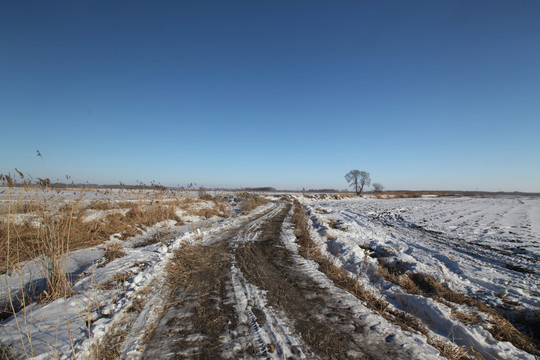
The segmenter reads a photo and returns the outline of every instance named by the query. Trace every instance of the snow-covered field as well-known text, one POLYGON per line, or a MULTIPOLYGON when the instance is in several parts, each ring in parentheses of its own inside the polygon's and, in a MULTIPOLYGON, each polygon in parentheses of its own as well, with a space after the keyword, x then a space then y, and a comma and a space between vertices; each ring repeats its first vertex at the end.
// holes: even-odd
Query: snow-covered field
MULTIPOLYGON (((475 351, 477 358, 494 359, 535 359, 533 355, 517 348, 509 342, 496 340, 489 331, 489 316, 473 307, 411 293, 380 275, 381 266, 400 275, 416 273, 431 275, 445 288, 478 300, 501 312, 525 333, 532 335, 540 315, 540 198, 528 197, 452 197, 404 199, 378 199, 364 198, 329 200, 295 195, 309 213, 312 236, 324 255, 337 266, 346 269, 361 285, 399 310, 418 317, 435 337, 475 351), (456 312, 473 314, 482 321, 467 324, 455 316, 456 312)), ((165 289, 166 266, 176 250, 184 243, 211 244, 221 239, 220 235, 241 228, 246 241, 257 241, 256 224, 270 217, 276 205, 267 204, 246 215, 239 214, 238 205, 231 196, 234 216, 204 219, 183 214, 184 225, 175 226, 170 222, 162 222, 146 229, 144 233, 122 242, 124 256, 107 263, 103 258, 106 244, 71 252, 66 269, 73 275, 73 295, 45 304, 29 301, 18 312, 0 323, 0 346, 15 358, 96 358, 97 344, 108 342, 123 331, 122 341, 117 347, 123 358, 142 358, 145 350, 145 338, 155 329, 166 306, 165 289), (160 242, 148 242, 156 233, 167 234, 160 242)), ((256 332, 263 339, 301 344, 302 340, 294 328, 294 322, 279 309, 265 308, 265 291, 248 282, 234 261, 229 278, 235 291, 233 298, 238 298, 236 308, 259 307, 266 318, 275 318, 256 332)), ((367 318, 375 326, 361 337, 371 341, 402 342, 413 349, 414 357, 441 358, 421 334, 396 333, 399 329, 368 309, 349 294, 340 289, 335 301, 350 304, 350 309, 359 309, 358 319, 367 318)), ((0 277, 0 300, 7 301, 9 295, 44 281, 43 260, 28 261, 0 277)), ((310 270, 306 274, 329 288, 332 282, 316 269, 316 263, 302 259, 296 248, 291 219, 284 222, 280 241, 292 254, 293 261, 310 270)), ((283 345, 281 352, 255 354, 252 358, 295 356, 293 350, 283 345)), ((116 197, 115 193, 92 195, 97 198, 116 197)), ((297 358, 309 358, 309 353, 298 351, 297 358)), ((247 319, 254 314, 244 311, 238 313, 247 319)), ((111 243, 120 241, 111 236, 111 243)), ((274 201, 284 202, 275 196, 274 201)))
POLYGON ((417 295, 407 294, 397 285, 382 281, 376 272, 380 263, 399 273, 423 273, 431 275, 447 288, 477 299, 502 312, 526 332, 538 330, 524 327, 521 323, 539 324, 540 308, 540 199, 522 197, 463 198, 373 199, 329 200, 302 199, 311 216, 315 236, 326 255, 354 274, 367 286, 382 296, 397 308, 420 317, 434 333, 454 339, 459 346, 472 346, 486 358, 527 358, 526 354, 515 349, 511 344, 498 342, 480 326, 463 324, 450 316, 452 308, 445 304, 417 295))

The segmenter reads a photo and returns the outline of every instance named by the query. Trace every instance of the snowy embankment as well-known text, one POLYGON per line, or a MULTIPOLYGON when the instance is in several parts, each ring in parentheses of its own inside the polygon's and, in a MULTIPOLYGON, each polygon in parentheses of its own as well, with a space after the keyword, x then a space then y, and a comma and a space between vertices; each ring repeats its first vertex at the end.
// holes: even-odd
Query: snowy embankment
POLYGON ((477 299, 502 313, 519 328, 530 335, 537 330, 526 325, 538 323, 540 304, 540 268, 539 260, 540 198, 442 198, 319 200, 299 197, 310 214, 314 237, 326 256, 354 275, 367 288, 383 297, 396 308, 416 316, 435 334, 449 339, 459 346, 472 348, 487 359, 533 359, 533 356, 504 341, 497 341, 490 332, 490 316, 467 304, 458 304, 409 292, 397 284, 387 280, 380 274, 383 267, 395 275, 418 274, 429 274, 446 289, 477 299), (456 314, 472 314, 478 321, 460 321, 456 314))

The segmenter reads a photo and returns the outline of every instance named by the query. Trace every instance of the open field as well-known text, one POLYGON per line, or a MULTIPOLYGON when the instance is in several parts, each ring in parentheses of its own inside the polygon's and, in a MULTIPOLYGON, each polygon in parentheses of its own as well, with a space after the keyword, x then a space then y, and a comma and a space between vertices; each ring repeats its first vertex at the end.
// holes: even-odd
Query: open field
POLYGON ((9 358, 54 357, 97 359, 126 358, 232 358, 438 359, 534 359, 539 350, 540 292, 540 199, 532 197, 429 197, 385 199, 293 194, 269 194, 264 198, 252 194, 139 190, 49 190, 1 188, 0 198, 2 278, 0 293, 3 318, 0 328, 1 353, 9 358))

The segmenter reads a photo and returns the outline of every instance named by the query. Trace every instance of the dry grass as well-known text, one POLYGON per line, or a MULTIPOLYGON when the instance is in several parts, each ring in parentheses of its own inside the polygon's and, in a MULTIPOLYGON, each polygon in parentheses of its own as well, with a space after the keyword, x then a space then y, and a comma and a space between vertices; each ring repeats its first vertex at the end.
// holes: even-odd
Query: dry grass
POLYGON ((500 312, 490 307, 478 299, 472 298, 452 290, 445 287, 432 276, 428 274, 420 273, 408 273, 404 275, 391 274, 380 262, 379 267, 379 274, 389 281, 402 287, 406 292, 432 298, 440 302, 467 305, 475 308, 479 311, 489 315, 489 320, 483 324, 479 315, 463 313, 455 311, 453 313, 454 317, 466 324, 479 324, 489 331, 496 340, 510 342, 516 347, 532 354, 537 354, 540 348, 539 344, 533 339, 520 331, 500 312))
POLYGON ((130 333, 124 329, 116 329, 109 333, 103 342, 98 345, 92 346, 92 359, 99 360, 107 360, 116 359, 120 358, 121 352, 121 347, 127 336, 130 333))
POLYGON ((213 208, 204 208, 194 212, 194 215, 201 217, 204 219, 209 219, 215 216, 220 216, 223 214, 213 208))
POLYGON ((268 200, 258 195, 247 193, 242 193, 237 196, 242 199, 242 205, 241 209, 243 214, 246 214, 250 212, 259 206, 263 205, 269 202, 268 201, 268 200))
POLYGON ((98 288, 102 290, 109 290, 120 287, 123 283, 124 284, 131 276, 132 275, 126 272, 122 272, 116 274, 111 278, 108 280, 103 282, 98 285, 98 288))
POLYGON ((126 255, 126 253, 122 250, 123 246, 119 243, 115 242, 116 243, 111 243, 106 245, 104 254, 105 262, 101 263, 98 267, 103 267, 107 264, 115 259, 120 258, 126 255))
POLYGON ((195 212, 195 215, 201 216, 208 219, 214 216, 222 217, 226 217, 230 216, 230 210, 227 203, 223 201, 216 197, 212 198, 212 206, 209 208, 204 208, 195 212))
MULTIPOLYGON (((13 190, 9 189, 5 193, 7 200, 0 217, 0 273, 9 272, 15 274, 22 261, 37 259, 46 271, 46 290, 33 288, 20 293, 9 294, 10 305, 9 309, 2 309, 2 315, 13 314, 26 307, 32 301, 49 302, 58 298, 69 298, 72 294, 71 284, 72 280, 66 269, 71 251, 98 245, 110 240, 111 234, 120 233, 120 238, 125 239, 141 233, 148 227, 164 220, 174 220, 177 224, 183 221, 175 214, 178 208, 189 207, 193 200, 166 199, 152 195, 142 194, 139 198, 120 201, 110 199, 88 202, 83 197, 73 200, 62 198, 62 194, 55 194, 53 190, 41 190, 37 192, 28 192, 24 189, 18 191, 19 199, 12 199, 13 190)), ((110 359, 119 356, 119 347, 126 335, 120 328, 109 337, 104 344, 95 349, 98 354, 92 358, 110 359)), ((125 255, 119 242, 105 246, 105 263, 125 255)), ((113 278, 98 286, 103 289, 112 289, 123 285, 130 274, 117 274, 113 278)), ((135 298, 127 312, 139 312, 144 305, 144 301, 135 298)), ((223 209, 225 205, 216 203, 214 208, 223 209)), ((6 350, 2 347, 0 355, 5 357, 6 350)), ((20 332, 21 337, 26 336, 20 332)))
POLYGON ((431 345, 435 347, 440 352, 442 356, 448 359, 455 360, 464 360, 475 359, 482 360, 485 358, 473 349, 458 346, 453 343, 443 341, 430 337, 429 341, 431 345))
POLYGON ((127 313, 128 312, 140 313, 143 309, 146 303, 146 298, 142 297, 137 297, 133 299, 131 304, 126 309, 127 313))
MULTIPOLYGON (((42 205, 33 201, 31 202, 24 201, 19 203, 16 208, 16 213, 19 214, 40 213, 41 213, 45 210, 42 205)), ((7 208, 3 208, 0 210, 0 214, 4 215, 8 213, 8 209, 7 208)))
POLYGON ((481 319, 479 315, 471 312, 465 312, 454 309, 451 310, 452 317, 467 325, 476 325, 480 324, 482 320, 481 319))
POLYGON ((0 220, 0 269, 12 268, 17 262, 33 259, 43 254, 58 255, 70 251, 95 246, 109 240, 111 234, 120 233, 123 240, 141 233, 144 228, 165 220, 173 220, 182 225, 181 219, 176 215, 174 206, 158 204, 148 205, 132 205, 131 209, 124 215, 120 213, 111 213, 99 220, 85 221, 78 203, 61 207, 57 213, 53 215, 49 212, 40 213, 41 224, 37 227, 28 223, 18 223, 4 219, 0 220), (43 248, 46 244, 55 244, 54 248, 43 248), (6 257, 9 252, 9 259, 6 257))
POLYGON ((387 191, 386 190, 385 195, 390 196, 390 198, 418 198, 422 196, 422 193, 420 193, 412 191, 387 191))
POLYGON ((133 207, 136 204, 142 201, 115 201, 111 199, 106 199, 102 200, 97 200, 93 201, 84 207, 84 210, 88 209, 97 210, 107 210, 124 209, 133 207))
POLYGON ((151 205, 136 205, 129 210, 125 217, 132 226, 135 225, 151 226, 161 221, 166 220, 174 220, 182 224, 181 220, 176 214, 174 206, 165 205, 157 204, 151 205))
POLYGON ((208 269, 212 269, 215 265, 229 262, 230 255, 226 250, 227 243, 223 242, 211 247, 199 245, 186 244, 176 251, 172 261, 168 264, 167 271, 168 276, 167 283, 172 289, 177 289, 183 287, 189 292, 195 291, 201 294, 206 294, 209 290, 205 286, 213 287, 212 281, 206 279, 208 269), (216 251, 209 251, 210 249, 214 250, 214 247, 216 251))
POLYGON ((341 199, 354 198, 359 197, 356 194, 352 193, 340 193, 339 195, 341 199))
MULTIPOLYGON (((112 234, 119 233, 121 239, 126 239, 141 233, 145 228, 164 220, 173 220, 182 225, 181 219, 175 213, 177 206, 181 205, 177 199, 167 201, 151 196, 134 201, 113 201, 109 199, 88 203, 81 198, 67 203, 62 200, 40 200, 42 195, 35 195, 35 200, 21 199, 10 201, 6 213, 0 219, 0 274, 17 269, 22 261, 37 259, 46 271, 46 287, 38 294, 34 288, 30 294, 12 294, 10 298, 38 298, 42 302, 48 302, 62 297, 66 298, 72 295, 71 285, 72 280, 66 270, 70 251, 96 246, 109 240, 112 234), (92 220, 86 218, 87 210, 117 210, 129 205, 129 211, 114 211, 105 213, 101 218, 92 220), (31 221, 20 221, 22 215, 32 213, 31 221)), ((118 245, 111 245, 106 248, 105 255, 106 263, 116 258, 124 255, 118 245)), ((25 306, 25 301, 18 301, 9 311, 14 312, 25 306)), ((7 193, 10 200, 11 193, 7 193)), ((47 195, 51 195, 47 189, 47 195)))
MULTIPOLYGON (((130 330, 146 304, 147 298, 152 289, 145 287, 137 292, 131 303, 126 309, 124 315, 114 322, 100 342, 91 344, 90 349, 90 359, 102 360, 117 359, 121 358, 121 349, 125 340, 128 335, 134 335, 130 330)), ((109 281, 100 285, 100 288, 108 290, 121 287, 126 280, 131 276, 129 273, 118 273, 109 281)), ((153 327, 158 326, 155 323, 153 327)), ((151 326, 150 330, 154 330, 151 326)), ((149 336, 147 331, 146 336, 149 336)))
POLYGON ((539 344, 532 339, 515 328, 515 326, 498 311, 494 309, 477 299, 472 298, 444 287, 436 280, 432 276, 425 274, 408 274, 420 292, 425 296, 429 296, 439 300, 443 299, 450 302, 458 304, 464 304, 476 308, 480 311, 490 315, 490 320, 484 326, 493 336, 497 341, 506 341, 511 342, 516 347, 533 354, 537 354, 539 350, 539 344))
POLYGON ((156 322, 150 326, 147 330, 142 340, 143 344, 148 344, 148 343, 153 337, 156 330, 158 326, 158 323, 156 322))
POLYGON ((0 345, 0 360, 8 360, 11 358, 9 350, 9 348, 3 345, 0 345))

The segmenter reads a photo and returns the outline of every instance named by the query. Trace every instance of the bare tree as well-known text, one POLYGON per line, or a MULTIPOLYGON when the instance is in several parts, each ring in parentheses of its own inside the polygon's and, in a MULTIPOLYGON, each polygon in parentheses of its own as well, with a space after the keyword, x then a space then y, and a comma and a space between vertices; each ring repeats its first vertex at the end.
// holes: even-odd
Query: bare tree
POLYGON ((349 186, 353 187, 357 195, 359 195, 362 193, 364 186, 369 186, 371 182, 370 176, 369 172, 356 170, 350 170, 345 176, 346 181, 348 182, 349 186))
POLYGON ((384 189, 384 186, 380 183, 373 183, 372 185, 374 194, 375 193, 382 193, 384 189))

